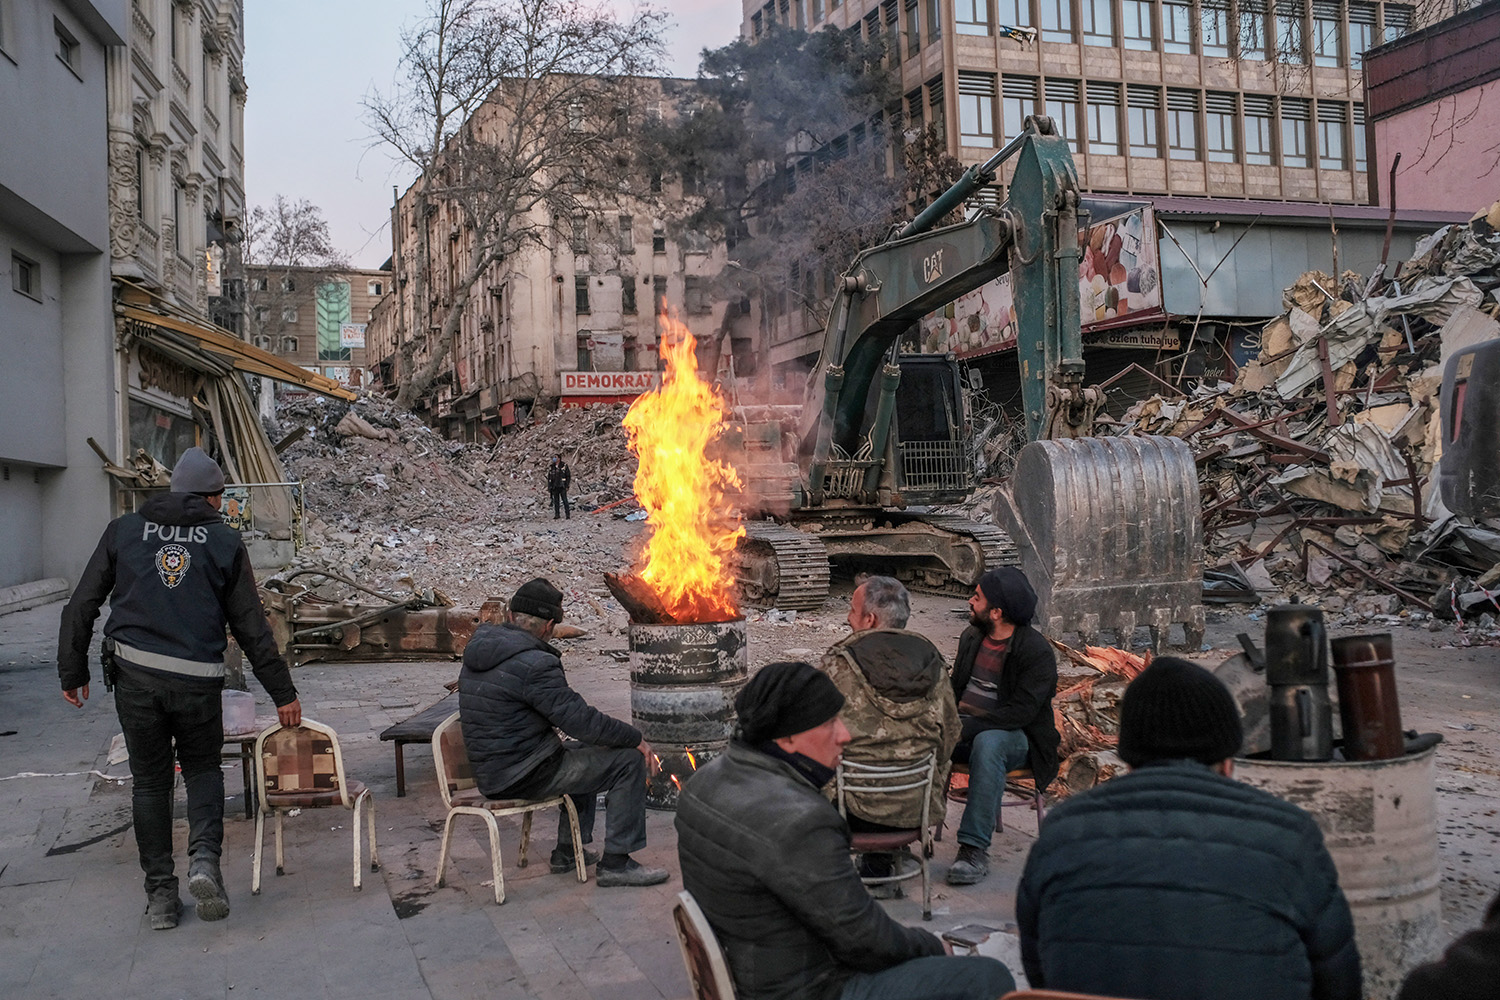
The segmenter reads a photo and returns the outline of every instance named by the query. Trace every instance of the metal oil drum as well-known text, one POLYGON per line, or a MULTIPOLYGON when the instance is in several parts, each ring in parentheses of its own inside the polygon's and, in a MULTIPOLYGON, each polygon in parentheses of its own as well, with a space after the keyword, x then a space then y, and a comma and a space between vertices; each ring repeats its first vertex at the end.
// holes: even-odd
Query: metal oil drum
POLYGON ((1338 872, 1340 885, 1351 907, 1367 1000, 1391 1000, 1410 969, 1437 956, 1442 941, 1435 789, 1435 747, 1393 759, 1359 762, 1291 762, 1237 758, 1234 777, 1303 808, 1318 823, 1338 872))
POLYGON ((629 624, 628 637, 631 677, 632 720, 657 757, 660 769, 648 780, 647 803, 651 808, 674 809, 681 787, 701 764, 724 751, 735 723, 734 700, 749 676, 745 620, 738 618, 727 622, 676 624, 629 624))

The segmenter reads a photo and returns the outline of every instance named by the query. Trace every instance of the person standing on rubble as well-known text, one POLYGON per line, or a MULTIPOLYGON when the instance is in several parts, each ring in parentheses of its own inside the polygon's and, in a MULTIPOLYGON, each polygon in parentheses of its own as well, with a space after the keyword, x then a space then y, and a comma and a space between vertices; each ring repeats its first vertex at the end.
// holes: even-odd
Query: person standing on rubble
POLYGON ((139 510, 111 521, 61 616, 57 663, 65 700, 80 709, 89 696, 88 652, 101 605, 108 599, 112 609, 105 627, 104 680, 112 686, 132 772, 133 825, 148 899, 147 912, 152 929, 176 928, 182 907, 173 859, 174 752, 186 786, 189 854, 188 886, 201 920, 223 920, 230 908, 220 868, 224 811, 222 701, 227 625, 277 707, 278 720, 287 727, 301 724, 301 705, 287 665, 280 654, 262 606, 249 557, 239 533, 223 522, 220 512, 225 481, 221 467, 197 446, 184 452, 171 474, 171 492, 150 497, 139 510))
MULTIPOLYGON (((478 789, 489 798, 543 799, 568 794, 575 804, 583 843, 592 842, 598 792, 606 795, 606 830, 603 856, 585 851, 585 864, 598 863, 596 882, 600 887, 657 885, 668 879, 666 870, 643 866, 629 855, 646 847, 646 779, 651 750, 635 727, 596 710, 568 685, 558 651, 547 642, 563 618, 562 592, 541 577, 523 584, 511 598, 505 624, 479 626, 465 649, 458 684, 460 718, 465 744, 478 789), (556 729, 573 738, 566 743, 557 737, 556 729)), ((575 871, 575 855, 567 811, 559 806, 558 837, 549 861, 552 873, 575 871)))
POLYGON ((988 850, 1008 771, 1030 767, 1037 790, 1044 790, 1058 774, 1060 737, 1056 729, 1052 707, 1057 681, 1056 658, 1045 636, 1030 625, 1038 599, 1025 575, 1013 566, 983 573, 969 601, 970 625, 961 636, 951 678, 962 729, 952 760, 969 766, 967 801, 957 835, 958 851, 946 879, 952 885, 973 885, 988 876, 988 850))
POLYGON ((722 946, 739 1000, 992 1000, 1014 989, 1014 978, 1003 963, 989 957, 949 955, 943 942, 929 931, 896 923, 873 899, 850 862, 850 829, 820 790, 832 780, 850 735, 839 715, 846 701, 829 677, 804 661, 779 661, 764 666, 736 696, 737 728, 726 752, 699 769, 683 786, 675 821, 683 883, 702 910, 722 946))
POLYGON ((1362 979, 1350 911, 1319 827, 1297 806, 1232 779, 1233 759, 1243 743, 1240 710, 1229 690, 1212 673, 1184 659, 1161 656, 1131 682, 1121 700, 1118 754, 1133 770, 1051 809, 1027 858, 1015 901, 1024 968, 1033 988, 1158 1000, 1360 1000, 1362 979))
MULTIPOLYGON (((847 819, 852 832, 877 832, 920 827, 923 795, 930 794, 930 819, 935 822, 945 814, 944 794, 950 757, 959 737, 960 723, 944 657, 927 637, 906 629, 911 608, 907 588, 890 576, 869 576, 855 588, 847 620, 853 633, 830 648, 819 665, 846 699, 842 718, 852 737, 844 752, 845 760, 868 765, 909 765, 934 752, 939 763, 933 789, 912 789, 899 795, 850 792, 846 797, 847 819)), ((861 863, 862 877, 886 877, 896 873, 892 854, 866 854, 861 863)), ((871 894, 877 898, 892 898, 900 894, 896 882, 872 885, 871 894)))
POLYGON ((561 454, 557 454, 549 465, 547 473, 547 483, 555 518, 565 515, 567 519, 571 519, 571 509, 568 493, 571 482, 571 471, 561 454))

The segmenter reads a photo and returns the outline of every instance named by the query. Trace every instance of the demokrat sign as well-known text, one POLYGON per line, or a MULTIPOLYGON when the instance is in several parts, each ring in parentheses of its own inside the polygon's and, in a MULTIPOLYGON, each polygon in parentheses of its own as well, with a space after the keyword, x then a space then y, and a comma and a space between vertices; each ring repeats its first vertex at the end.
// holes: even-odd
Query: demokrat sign
POLYGON ((620 371, 616 372, 566 371, 561 373, 561 395, 566 396, 600 396, 633 398, 655 387, 659 380, 659 373, 654 371, 620 371))

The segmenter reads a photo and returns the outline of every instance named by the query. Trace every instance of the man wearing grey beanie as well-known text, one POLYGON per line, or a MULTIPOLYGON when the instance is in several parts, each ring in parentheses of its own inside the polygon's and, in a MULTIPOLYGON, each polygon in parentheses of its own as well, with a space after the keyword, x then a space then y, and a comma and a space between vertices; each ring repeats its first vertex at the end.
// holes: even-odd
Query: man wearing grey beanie
POLYGON ((221 467, 199 447, 185 451, 173 469, 170 492, 149 497, 139 509, 109 524, 61 617, 57 664, 65 700, 81 709, 90 692, 89 652, 100 607, 108 599, 112 610, 104 629, 106 686, 114 663, 115 703, 130 759, 134 830, 148 898, 147 917, 153 930, 177 927, 182 907, 173 861, 172 814, 175 757, 186 787, 189 846, 188 886, 201 920, 222 920, 230 911, 220 868, 225 794, 220 760, 223 743, 221 692, 225 676, 226 624, 276 705, 281 724, 294 727, 301 722, 300 700, 264 613, 246 549, 239 534, 220 517, 225 480, 221 467))
POLYGON ((1181 658, 1159 657, 1127 687, 1120 706, 1119 756, 1134 770, 1052 808, 1027 859, 1015 902, 1024 967, 1033 988, 1157 1000, 1356 1000, 1363 992, 1350 912, 1320 830, 1306 812, 1268 793, 1233 780, 1232 760, 1242 741, 1240 710, 1226 687, 1209 671, 1181 658))

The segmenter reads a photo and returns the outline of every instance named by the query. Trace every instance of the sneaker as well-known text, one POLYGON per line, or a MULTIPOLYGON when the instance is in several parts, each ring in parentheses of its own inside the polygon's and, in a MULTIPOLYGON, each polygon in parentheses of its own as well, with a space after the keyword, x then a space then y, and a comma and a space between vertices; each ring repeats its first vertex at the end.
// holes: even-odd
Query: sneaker
MULTIPOLYGON (((576 870, 574 851, 570 848, 563 848, 559 847, 553 849, 550 856, 550 869, 553 874, 572 872, 576 870)), ((600 855, 597 851, 584 850, 584 861, 585 867, 594 865, 599 861, 600 855)))
POLYGON ((625 886, 636 887, 652 886, 666 882, 670 874, 664 869, 647 867, 632 859, 628 859, 625 865, 619 868, 608 868, 601 866, 596 870, 596 881, 598 886, 603 887, 625 886))
POLYGON ((148 905, 146 911, 151 928, 155 930, 173 929, 178 926, 183 905, 176 889, 159 888, 148 894, 148 905))
POLYGON ((960 844, 954 863, 947 873, 947 882, 951 885, 968 885, 975 884, 986 878, 989 872, 987 852, 982 848, 960 844))
POLYGON ((207 921, 221 920, 229 916, 230 906, 224 886, 218 860, 212 856, 200 855, 191 859, 188 875, 188 890, 197 901, 196 911, 199 919, 207 921))

